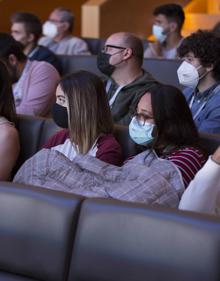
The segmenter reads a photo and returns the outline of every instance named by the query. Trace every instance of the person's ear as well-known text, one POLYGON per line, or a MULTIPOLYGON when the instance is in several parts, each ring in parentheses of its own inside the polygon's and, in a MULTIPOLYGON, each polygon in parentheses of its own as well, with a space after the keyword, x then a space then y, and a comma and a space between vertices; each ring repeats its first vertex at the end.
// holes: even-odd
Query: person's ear
POLYGON ((171 22, 170 25, 170 31, 173 32, 177 31, 178 26, 176 22, 171 22))
POLYGON ((132 48, 126 48, 124 51, 124 58, 127 59, 131 57, 133 53, 133 52, 132 48))
POLYGON ((212 64, 208 67, 206 67, 206 71, 209 72, 213 71, 214 67, 214 65, 212 64))
POLYGON ((35 41, 35 38, 33 33, 29 33, 29 34, 27 38, 28 43, 31 43, 35 41))
POLYGON ((62 29, 63 31, 67 31, 69 29, 70 25, 68 22, 63 22, 62 25, 62 29))
POLYGON ((11 54, 8 56, 8 60, 9 64, 15 66, 13 65, 17 65, 18 61, 17 57, 13 54, 11 54))

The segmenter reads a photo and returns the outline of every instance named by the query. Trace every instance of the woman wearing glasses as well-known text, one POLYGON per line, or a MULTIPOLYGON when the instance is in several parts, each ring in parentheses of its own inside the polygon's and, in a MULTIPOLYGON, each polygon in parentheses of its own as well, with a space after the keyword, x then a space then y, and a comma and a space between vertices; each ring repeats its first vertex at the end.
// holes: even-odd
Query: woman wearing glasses
POLYGON ((194 177, 197 172, 203 165, 206 159, 204 154, 199 144, 199 137, 189 108, 184 97, 179 89, 169 85, 157 85, 144 94, 139 102, 133 118, 129 126, 130 137, 138 144, 146 147, 151 146, 160 158, 168 159, 178 168, 181 174, 186 188, 190 182, 194 177))

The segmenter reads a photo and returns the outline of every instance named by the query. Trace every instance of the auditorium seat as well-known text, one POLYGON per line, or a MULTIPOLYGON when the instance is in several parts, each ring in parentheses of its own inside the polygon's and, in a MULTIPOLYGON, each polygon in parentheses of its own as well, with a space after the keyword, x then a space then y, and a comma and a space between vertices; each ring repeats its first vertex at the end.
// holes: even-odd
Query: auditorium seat
POLYGON ((49 190, 31 186, 24 186, 12 183, 0 182, 0 281, 10 281, 14 280, 23 281, 36 280, 47 281, 59 281, 66 280, 69 269, 69 262, 71 255, 78 218, 78 214, 80 210, 80 205, 83 199, 82 197, 60 192, 50 192, 49 190))
MULTIPOLYGON (((61 129, 56 125, 52 119, 43 118, 39 117, 35 117, 20 115, 18 117, 17 129, 18 128, 21 145, 21 149, 19 158, 14 173, 16 172, 23 162, 35 154, 51 136, 61 129)), ((136 155, 139 151, 137 145, 133 142, 129 136, 128 127, 123 126, 115 124, 113 133, 115 137, 121 145, 124 159, 125 160, 131 156, 136 155)), ((220 135, 217 135, 201 133, 200 136, 201 141, 204 146, 209 154, 212 154, 215 150, 220 144, 220 135)))
POLYGON ((95 199, 84 200, 81 211, 79 223, 77 229, 73 253, 68 281, 113 281, 117 280, 124 281, 136 281, 145 280, 160 281, 164 280, 177 281, 215 281, 220 280, 219 265, 220 243, 220 220, 217 218, 162 208, 152 208, 139 204, 129 204, 111 200, 95 199))
POLYGON ((155 206, 151 207, 142 204, 127 203, 110 199, 89 199, 67 193, 44 189, 38 187, 21 185, 13 183, 0 182, 0 281, 122 281, 140 281, 144 280, 157 281, 165 280, 178 281, 215 281, 220 280, 219 262, 220 250, 220 218, 155 206))
MULTIPOLYGON (((150 72, 157 80, 161 82, 166 84, 170 84, 180 88, 182 87, 178 84, 177 69, 182 61, 179 60, 155 59, 154 59, 144 59, 143 64, 143 68, 150 72)), ((100 76, 104 76, 97 67, 97 58, 95 55, 89 56, 72 56, 60 55, 59 57, 61 62, 64 75, 75 71, 82 70, 86 70, 94 73, 100 76)))

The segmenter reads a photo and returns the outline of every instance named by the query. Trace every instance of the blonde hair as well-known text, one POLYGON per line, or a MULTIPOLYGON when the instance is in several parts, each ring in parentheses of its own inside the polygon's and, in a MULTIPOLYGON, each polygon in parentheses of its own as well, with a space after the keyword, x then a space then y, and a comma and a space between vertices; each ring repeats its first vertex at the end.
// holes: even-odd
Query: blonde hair
POLYGON ((60 86, 68 100, 69 108, 69 122, 70 138, 73 143, 77 145, 80 153, 85 154, 89 151, 96 140, 101 134, 107 134, 112 133, 113 127, 113 121, 106 94, 103 82, 99 77, 92 73, 85 71, 79 71, 64 77, 60 82, 60 86))

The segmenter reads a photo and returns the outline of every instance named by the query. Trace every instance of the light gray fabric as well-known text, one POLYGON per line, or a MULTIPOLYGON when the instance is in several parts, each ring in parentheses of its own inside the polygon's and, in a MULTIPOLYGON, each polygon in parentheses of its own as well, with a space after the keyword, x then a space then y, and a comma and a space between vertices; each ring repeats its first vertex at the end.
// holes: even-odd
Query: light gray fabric
POLYGON ((119 167, 108 164, 94 157, 87 155, 78 155, 72 162, 58 151, 43 149, 24 163, 14 178, 14 182, 35 185, 51 189, 60 190, 77 194, 89 197, 94 197, 113 198, 126 201, 135 202, 140 202, 150 204, 159 204, 174 207, 178 207, 179 199, 184 189, 183 181, 179 172, 175 166, 170 161, 158 158, 153 151, 148 150, 140 154, 128 161, 123 167, 119 167))

